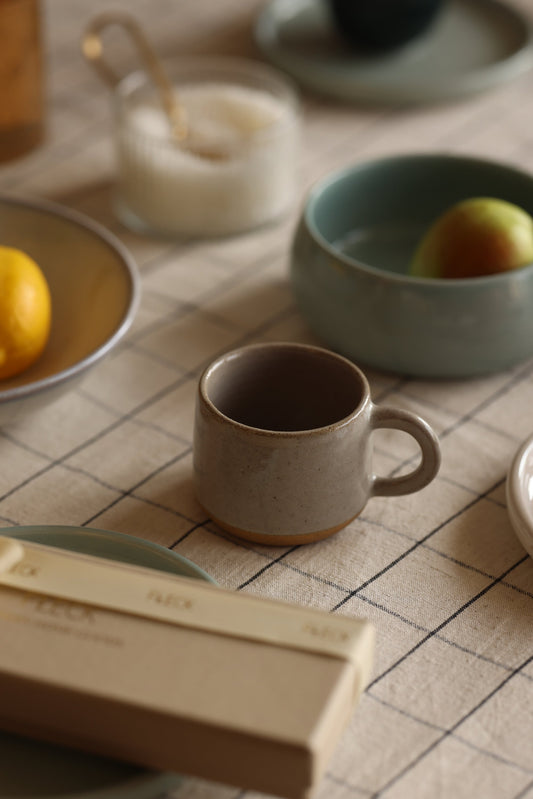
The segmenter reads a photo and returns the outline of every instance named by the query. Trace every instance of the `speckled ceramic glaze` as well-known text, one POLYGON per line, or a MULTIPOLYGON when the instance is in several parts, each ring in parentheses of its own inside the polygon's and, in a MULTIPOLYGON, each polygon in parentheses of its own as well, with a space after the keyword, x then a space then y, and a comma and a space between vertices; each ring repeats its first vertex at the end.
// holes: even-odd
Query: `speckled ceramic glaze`
POLYGON ((293 241, 291 264, 291 283, 302 314, 323 343, 361 364, 388 371, 426 377, 468 377, 505 369, 533 355, 533 264, 501 274, 469 279, 427 279, 408 276, 407 270, 417 244, 432 222, 455 203, 468 197, 491 196, 512 202, 533 215, 533 176, 510 167, 485 160, 449 155, 417 155, 394 157, 358 164, 324 178, 309 193, 293 241))
POLYGON ((281 544, 305 543, 325 538, 351 522, 372 496, 405 494, 419 490, 435 478, 440 462, 439 444, 433 432, 423 420, 408 411, 373 405, 365 376, 352 362, 323 348, 287 343, 269 343, 248 346, 224 355, 208 367, 200 379, 197 401, 194 438, 194 470, 198 499, 212 519, 231 533, 260 543, 281 544), (415 438, 423 454, 419 466, 407 475, 392 478, 376 477, 372 470, 371 431, 379 427, 401 429, 415 438))

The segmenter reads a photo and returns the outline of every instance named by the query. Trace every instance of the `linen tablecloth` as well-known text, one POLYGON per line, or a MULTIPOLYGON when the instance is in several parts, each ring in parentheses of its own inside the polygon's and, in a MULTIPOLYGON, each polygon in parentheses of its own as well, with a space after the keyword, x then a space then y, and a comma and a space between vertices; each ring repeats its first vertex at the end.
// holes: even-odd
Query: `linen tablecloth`
MULTIPOLYGON (((314 545, 279 548, 250 545, 225 535, 204 516, 192 491, 192 425, 196 385, 201 369, 222 352, 245 343, 272 340, 316 342, 294 304, 288 280, 288 254, 292 233, 307 188, 331 170, 368 158, 399 153, 442 151, 485 156, 533 170, 533 75, 529 74, 480 96, 439 106, 378 108, 338 103, 302 92, 303 141, 299 164, 299 202, 281 223, 224 240, 172 241, 133 234, 120 225, 112 211, 114 168, 110 96, 80 55, 79 38, 90 16, 111 6, 101 0, 48 0, 44 4, 48 99, 46 144, 25 158, 0 166, 0 192, 17 196, 50 199, 87 214, 114 232, 133 254, 141 271, 143 296, 139 313, 125 341, 75 391, 54 404, 0 431, 0 525, 63 524, 102 528, 132 534, 173 549, 205 569, 224 587, 373 620, 378 634, 373 675, 317 793, 317 799, 437 799, 533 799, 533 563, 514 534, 506 509, 505 484, 510 461, 521 442, 533 433, 533 361, 485 378, 458 381, 416 380, 366 369, 374 400, 413 410, 425 418, 440 436, 443 458, 440 474, 430 486, 412 496, 371 499, 361 516, 332 538, 314 545)), ((260 1, 123 0, 112 5, 135 13, 162 54, 195 53, 232 54, 261 59, 251 31, 260 1)), ((414 453, 401 433, 382 430, 376 437, 376 471, 385 474, 401 471, 414 453)), ((187 778, 174 799, 256 799, 252 793, 187 778)))

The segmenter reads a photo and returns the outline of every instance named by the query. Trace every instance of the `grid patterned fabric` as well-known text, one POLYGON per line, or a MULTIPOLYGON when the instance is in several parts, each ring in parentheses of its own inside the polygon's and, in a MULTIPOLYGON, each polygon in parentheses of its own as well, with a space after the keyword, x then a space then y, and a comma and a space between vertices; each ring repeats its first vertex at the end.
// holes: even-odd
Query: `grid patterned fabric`
MULTIPOLYGON (((249 342, 280 340, 315 342, 293 302, 287 278, 288 249, 299 208, 277 226, 222 240, 172 242, 131 234, 116 221, 111 205, 114 168, 109 95, 79 54, 79 38, 88 18, 109 5, 102 0, 45 0, 49 104, 47 144, 29 156, 0 167, 0 191, 20 196, 50 199, 88 214, 114 232, 130 250, 139 265, 143 286, 142 304, 128 338, 67 397, 0 432, 0 521, 2 525, 60 524, 90 526, 128 533, 159 543, 196 562, 225 587, 373 620, 378 632, 373 676, 318 790, 316 799, 473 799, 533 799, 533 565, 511 528, 505 501, 505 483, 510 461, 521 442, 533 432, 533 361, 483 379, 456 381, 415 380, 366 370, 374 399, 416 411, 434 427, 442 441, 443 463, 438 478, 424 490, 408 497, 372 499, 359 518, 329 540, 308 546, 277 548, 249 545, 226 536, 207 519, 195 500, 191 484, 192 416, 197 379, 204 366, 225 350, 249 342)), ((409 152, 445 151, 486 156, 533 170, 533 77, 528 75, 482 96, 439 107, 379 109, 343 105, 303 94, 304 137, 299 166, 301 198, 315 180, 336 168, 370 157, 409 152)), ((123 0, 112 5, 135 12, 161 53, 228 53, 259 58, 251 31, 260 2, 235 0, 123 0)), ((399 472, 414 454, 405 436, 391 430, 376 435, 376 472, 399 472)), ((255 794, 190 778, 175 792, 175 799, 256 799, 255 794)), ((523 10, 533 14, 532 0, 522 0, 523 10)))

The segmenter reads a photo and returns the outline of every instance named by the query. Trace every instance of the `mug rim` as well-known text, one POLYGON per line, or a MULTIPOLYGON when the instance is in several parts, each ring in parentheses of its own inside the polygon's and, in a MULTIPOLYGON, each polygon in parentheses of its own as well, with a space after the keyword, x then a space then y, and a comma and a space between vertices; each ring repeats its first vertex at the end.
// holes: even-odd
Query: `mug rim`
POLYGON ((282 438, 307 437, 327 434, 344 428, 363 412, 363 410, 371 401, 370 387, 365 374, 353 361, 334 351, 321 346, 297 342, 274 341, 276 342, 259 342, 238 347, 228 351, 219 356, 204 369, 198 384, 198 394, 203 404, 216 419, 233 427, 259 435, 282 438), (339 363, 344 363, 359 380, 361 391, 360 400, 350 413, 334 421, 323 426, 293 430, 280 430, 258 427, 241 422, 222 412, 209 397, 207 386, 208 381, 215 371, 225 363, 246 353, 256 350, 291 350, 302 352, 313 353, 339 363))

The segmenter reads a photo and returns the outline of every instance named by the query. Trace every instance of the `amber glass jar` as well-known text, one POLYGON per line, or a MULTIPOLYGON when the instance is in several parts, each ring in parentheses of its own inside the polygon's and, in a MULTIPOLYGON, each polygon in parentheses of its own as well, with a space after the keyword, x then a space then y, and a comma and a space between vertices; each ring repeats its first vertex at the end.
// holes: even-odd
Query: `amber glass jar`
POLYGON ((41 20, 39 0, 0 0, 0 163, 25 154, 41 142, 44 134, 44 88, 43 59, 41 35, 41 20))

